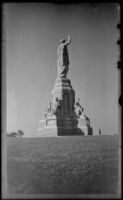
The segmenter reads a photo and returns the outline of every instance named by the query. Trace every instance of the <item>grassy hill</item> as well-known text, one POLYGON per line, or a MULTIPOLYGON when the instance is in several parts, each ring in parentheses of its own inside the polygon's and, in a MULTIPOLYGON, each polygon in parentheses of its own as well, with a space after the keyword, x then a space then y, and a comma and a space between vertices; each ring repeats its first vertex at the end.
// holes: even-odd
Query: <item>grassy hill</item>
POLYGON ((13 193, 34 194, 101 194, 118 194, 119 188, 119 169, 119 151, 118 136, 89 136, 85 137, 81 136, 67 136, 69 137, 27 138, 7 138, 7 162, 8 182, 8 186, 9 192, 13 193))

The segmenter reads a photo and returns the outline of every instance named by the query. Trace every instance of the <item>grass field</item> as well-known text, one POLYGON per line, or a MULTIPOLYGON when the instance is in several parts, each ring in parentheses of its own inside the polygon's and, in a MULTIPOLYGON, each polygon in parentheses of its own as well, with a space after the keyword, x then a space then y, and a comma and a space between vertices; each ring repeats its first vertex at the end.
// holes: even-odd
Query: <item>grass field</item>
POLYGON ((118 136, 86 136, 88 137, 80 136, 67 136, 69 137, 27 138, 7 138, 7 165, 8 185, 9 193, 38 194, 95 194, 118 194, 119 188, 119 176, 118 172, 119 164, 119 151, 118 136))

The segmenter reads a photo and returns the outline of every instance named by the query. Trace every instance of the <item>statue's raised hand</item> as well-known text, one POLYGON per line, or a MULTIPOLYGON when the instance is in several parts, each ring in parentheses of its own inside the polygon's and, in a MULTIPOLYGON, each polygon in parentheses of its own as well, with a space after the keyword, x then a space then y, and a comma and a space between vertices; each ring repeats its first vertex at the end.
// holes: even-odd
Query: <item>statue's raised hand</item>
POLYGON ((66 45, 68 45, 71 41, 70 35, 68 35, 68 42, 67 40, 66 45))

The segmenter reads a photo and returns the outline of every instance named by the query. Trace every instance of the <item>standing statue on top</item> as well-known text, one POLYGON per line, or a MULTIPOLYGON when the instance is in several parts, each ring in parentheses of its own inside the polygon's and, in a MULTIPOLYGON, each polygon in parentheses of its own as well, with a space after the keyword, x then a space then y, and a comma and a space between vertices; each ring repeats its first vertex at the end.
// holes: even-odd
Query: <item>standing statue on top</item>
POLYGON ((62 39, 60 40, 60 44, 57 51, 58 61, 58 78, 66 78, 66 76, 68 72, 69 68, 68 67, 69 63, 69 59, 67 46, 70 44, 71 40, 70 36, 68 36, 68 41, 62 39))

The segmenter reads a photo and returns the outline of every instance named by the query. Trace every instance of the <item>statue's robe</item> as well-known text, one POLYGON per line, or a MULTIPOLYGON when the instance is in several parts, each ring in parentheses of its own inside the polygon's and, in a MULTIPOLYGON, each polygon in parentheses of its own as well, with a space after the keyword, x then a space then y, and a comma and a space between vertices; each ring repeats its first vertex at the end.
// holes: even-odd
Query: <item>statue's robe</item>
POLYGON ((61 43, 58 48, 58 62, 60 66, 65 66, 69 65, 69 58, 68 54, 67 45, 66 45, 63 43, 61 43))
POLYGON ((63 43, 61 43, 58 48, 57 54, 58 56, 58 76, 61 77, 66 77, 68 71, 69 59, 67 47, 67 45, 63 43))

